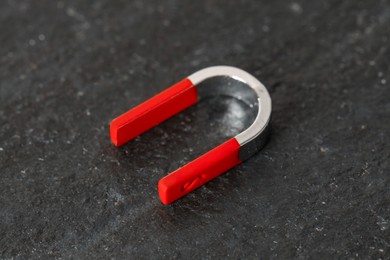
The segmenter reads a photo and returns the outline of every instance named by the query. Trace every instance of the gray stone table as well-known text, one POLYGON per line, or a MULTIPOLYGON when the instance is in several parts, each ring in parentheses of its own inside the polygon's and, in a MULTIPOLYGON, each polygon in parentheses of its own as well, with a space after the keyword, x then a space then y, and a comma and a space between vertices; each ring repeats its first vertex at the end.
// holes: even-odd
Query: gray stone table
POLYGON ((167 258, 192 259, 206 258, 277 259, 289 258, 308 259, 345 259, 390 258, 390 0, 264 1, 189 1, 118 1, 108 0, 86 1, 21 1, 3 0, 0 5, 0 258, 88 258, 148 259, 167 258), (109 138, 109 122, 116 116, 201 68, 221 64, 239 67, 259 78, 269 90, 273 101, 272 131, 270 141, 260 153, 182 199, 168 206, 161 204, 157 194, 157 183, 160 178, 246 128, 252 119, 243 115, 249 108, 233 98, 211 98, 191 108, 120 148, 113 147, 109 138))

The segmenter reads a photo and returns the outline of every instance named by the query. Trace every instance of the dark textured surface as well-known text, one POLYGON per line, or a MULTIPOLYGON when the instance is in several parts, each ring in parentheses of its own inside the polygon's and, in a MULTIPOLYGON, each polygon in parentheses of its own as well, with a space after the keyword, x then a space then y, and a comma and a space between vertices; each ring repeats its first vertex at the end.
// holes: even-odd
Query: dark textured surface
POLYGON ((105 258, 143 257, 148 258, 314 258, 390 258, 390 122, 390 1, 347 0, 307 1, 110 1, 8 1, 0 1, 0 258, 22 257, 105 258), (251 120, 241 116, 249 109, 234 99, 211 99, 192 108, 119 149, 114 147, 109 141, 109 124, 110 120, 198 69, 219 64, 233 65, 249 71, 267 85, 273 100, 272 137, 261 153, 170 206, 162 206, 157 197, 157 182, 163 176, 247 127, 251 120))

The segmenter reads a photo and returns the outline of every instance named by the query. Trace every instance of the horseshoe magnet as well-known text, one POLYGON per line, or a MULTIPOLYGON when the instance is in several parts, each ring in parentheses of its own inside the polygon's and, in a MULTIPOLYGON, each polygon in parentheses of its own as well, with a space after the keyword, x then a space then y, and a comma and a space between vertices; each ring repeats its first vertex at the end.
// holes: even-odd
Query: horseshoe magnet
POLYGON ((203 69, 193 74, 141 104, 116 118, 110 123, 110 132, 111 140, 116 146, 120 146, 190 106, 207 97, 217 95, 227 95, 239 99, 247 104, 256 117, 248 129, 180 168, 161 179, 158 184, 158 191, 160 199, 164 204, 169 204, 180 198, 242 162, 260 150, 264 146, 268 136, 271 113, 271 99, 265 87, 255 77, 240 69, 227 66, 215 66, 203 69))

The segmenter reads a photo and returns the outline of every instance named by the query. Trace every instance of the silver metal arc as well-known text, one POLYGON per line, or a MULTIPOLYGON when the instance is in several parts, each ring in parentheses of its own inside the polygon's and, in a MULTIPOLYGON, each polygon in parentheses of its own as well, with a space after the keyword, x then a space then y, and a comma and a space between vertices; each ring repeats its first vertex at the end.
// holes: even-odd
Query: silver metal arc
POLYGON ((226 66, 213 66, 198 71, 188 77, 197 88, 198 92, 200 98, 217 94, 228 95, 239 99, 245 102, 252 108, 257 110, 257 114, 253 123, 244 131, 235 137, 240 145, 240 159, 244 161, 263 148, 269 136, 269 124, 271 116, 272 107, 270 95, 264 85, 253 76, 245 71, 234 67, 226 66))

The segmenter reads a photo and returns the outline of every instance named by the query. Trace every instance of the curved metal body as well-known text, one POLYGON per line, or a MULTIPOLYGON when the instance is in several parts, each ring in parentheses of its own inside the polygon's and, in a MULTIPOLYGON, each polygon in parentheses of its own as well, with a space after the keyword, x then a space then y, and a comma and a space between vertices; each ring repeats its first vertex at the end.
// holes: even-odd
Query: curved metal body
POLYGON ((110 127, 111 139, 115 145, 119 146, 139 135, 165 120, 206 97, 213 95, 228 95, 243 101, 248 105, 256 116, 254 121, 249 128, 231 139, 160 180, 158 186, 159 195, 162 202, 168 204, 176 200, 245 160, 260 150, 265 144, 268 137, 272 106, 270 97, 267 90, 255 77, 240 69, 227 66, 215 66, 200 70, 140 105, 130 110, 112 121, 110 127))
POLYGON ((272 108, 271 99, 267 90, 263 84, 250 74, 238 68, 227 66, 215 66, 203 69, 193 74, 188 77, 193 84, 197 86, 199 98, 217 94, 218 95, 228 95, 243 101, 257 113, 256 119, 249 128, 235 137, 240 145, 240 159, 245 160, 261 149, 265 144, 268 137, 269 131, 268 127, 271 116, 271 112, 272 108), (213 86, 206 82, 211 81, 213 86))

